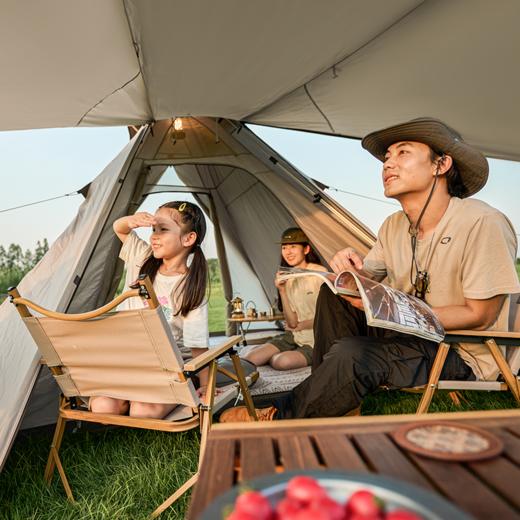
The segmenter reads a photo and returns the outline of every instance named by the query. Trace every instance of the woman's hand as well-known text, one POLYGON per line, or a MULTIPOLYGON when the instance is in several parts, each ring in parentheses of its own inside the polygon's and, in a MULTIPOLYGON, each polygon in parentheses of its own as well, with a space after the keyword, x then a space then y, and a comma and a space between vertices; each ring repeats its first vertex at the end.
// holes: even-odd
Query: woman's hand
POLYGON ((330 262, 330 266, 335 273, 350 269, 351 270, 362 270, 363 266, 363 259, 359 253, 355 249, 348 247, 336 253, 330 262))
POLYGON ((285 290, 286 286, 287 279, 281 279, 280 277, 281 273, 277 271, 274 283, 276 287, 279 291, 281 291, 285 290))

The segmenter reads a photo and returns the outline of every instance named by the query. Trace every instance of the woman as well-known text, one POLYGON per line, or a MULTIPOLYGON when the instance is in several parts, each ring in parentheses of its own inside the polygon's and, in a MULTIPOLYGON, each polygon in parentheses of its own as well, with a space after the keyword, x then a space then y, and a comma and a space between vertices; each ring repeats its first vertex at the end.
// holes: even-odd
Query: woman
MULTIPOLYGON (((267 343, 256 347, 243 357, 257 366, 269 364, 276 370, 288 370, 311 365, 314 341, 313 332, 313 325, 316 302, 322 281, 318 276, 306 276, 282 280, 278 272, 274 282, 279 292, 281 304, 286 323, 286 332, 283 336, 271 338, 267 343)), ((321 264, 317 255, 313 250, 305 233, 299 228, 288 228, 282 235, 281 242, 281 266, 304 269, 327 271, 321 264)))

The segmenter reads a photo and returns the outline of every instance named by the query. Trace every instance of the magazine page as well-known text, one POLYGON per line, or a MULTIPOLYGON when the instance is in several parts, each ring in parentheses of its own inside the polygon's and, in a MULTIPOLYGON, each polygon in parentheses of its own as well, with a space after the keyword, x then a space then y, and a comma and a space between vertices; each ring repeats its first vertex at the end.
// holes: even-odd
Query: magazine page
POLYGON ((357 288, 356 283, 351 280, 347 281, 343 284, 337 285, 338 275, 332 272, 290 267, 280 266, 278 271, 280 278, 285 279, 301 276, 306 276, 313 275, 318 276, 323 279, 323 280, 335 294, 342 294, 350 296, 359 297, 359 292, 357 288))
POLYGON ((445 332, 443 326, 427 304, 418 298, 350 271, 339 274, 347 278, 355 279, 363 302, 367 319, 367 323, 371 326, 386 328, 413 335, 435 342, 439 342, 444 338, 445 332))

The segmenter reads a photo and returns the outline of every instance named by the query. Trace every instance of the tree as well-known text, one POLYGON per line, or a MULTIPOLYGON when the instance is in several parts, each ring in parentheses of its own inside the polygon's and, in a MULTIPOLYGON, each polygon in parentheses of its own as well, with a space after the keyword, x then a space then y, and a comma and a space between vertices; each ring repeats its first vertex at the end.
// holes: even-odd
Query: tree
POLYGON ((14 244, 10 244, 7 250, 2 246, 0 246, 0 298, 7 293, 7 289, 11 286, 17 285, 26 273, 32 269, 41 259, 49 249, 48 242, 46 238, 42 242, 38 241, 34 252, 28 249, 24 253, 20 245, 14 244))

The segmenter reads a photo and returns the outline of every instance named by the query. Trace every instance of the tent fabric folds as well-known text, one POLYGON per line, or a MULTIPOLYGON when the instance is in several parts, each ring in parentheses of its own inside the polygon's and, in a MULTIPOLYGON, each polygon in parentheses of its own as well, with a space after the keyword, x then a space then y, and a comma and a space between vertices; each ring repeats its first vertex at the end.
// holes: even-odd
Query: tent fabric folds
POLYGON ((376 129, 421 116, 438 117, 459 130, 466 140, 491 157, 520 160, 520 104, 515 102, 520 88, 520 69, 516 66, 520 35, 516 25, 520 15, 520 3, 516 0, 456 0, 331 0, 319 3, 312 0, 188 2, 177 0, 93 0, 79 4, 58 0, 30 4, 9 0, 4 4, 0 24, 2 86, 0 130, 87 125, 130 125, 189 115, 227 118, 260 124, 359 138, 376 129))
MULTIPOLYGON (((136 211, 149 194, 164 192, 192 192, 213 223, 226 299, 238 294, 254 301, 259 308, 267 308, 276 296, 273 280, 279 261, 279 236, 285 228, 296 225, 302 226, 326 263, 338 249, 351 245, 363 252, 368 251, 375 239, 371 231, 335 202, 312 180, 296 169, 239 122, 223 119, 216 121, 212 118, 182 118, 183 132, 176 131, 170 119, 142 127, 126 147, 89 186, 87 196, 74 220, 52 246, 42 260, 20 283, 20 291, 49 309, 65 312, 86 312, 102 305, 112 298, 118 284, 122 266, 118 258, 120 243, 112 229, 112 223, 119 217, 136 211), (160 179, 167 168, 173 166, 184 186, 161 185, 160 179)), ((39 372, 37 350, 12 304, 6 300, 0 307, 0 461, 4 460, 23 414, 22 429, 54 422, 57 410, 57 388, 48 372, 39 372)))

